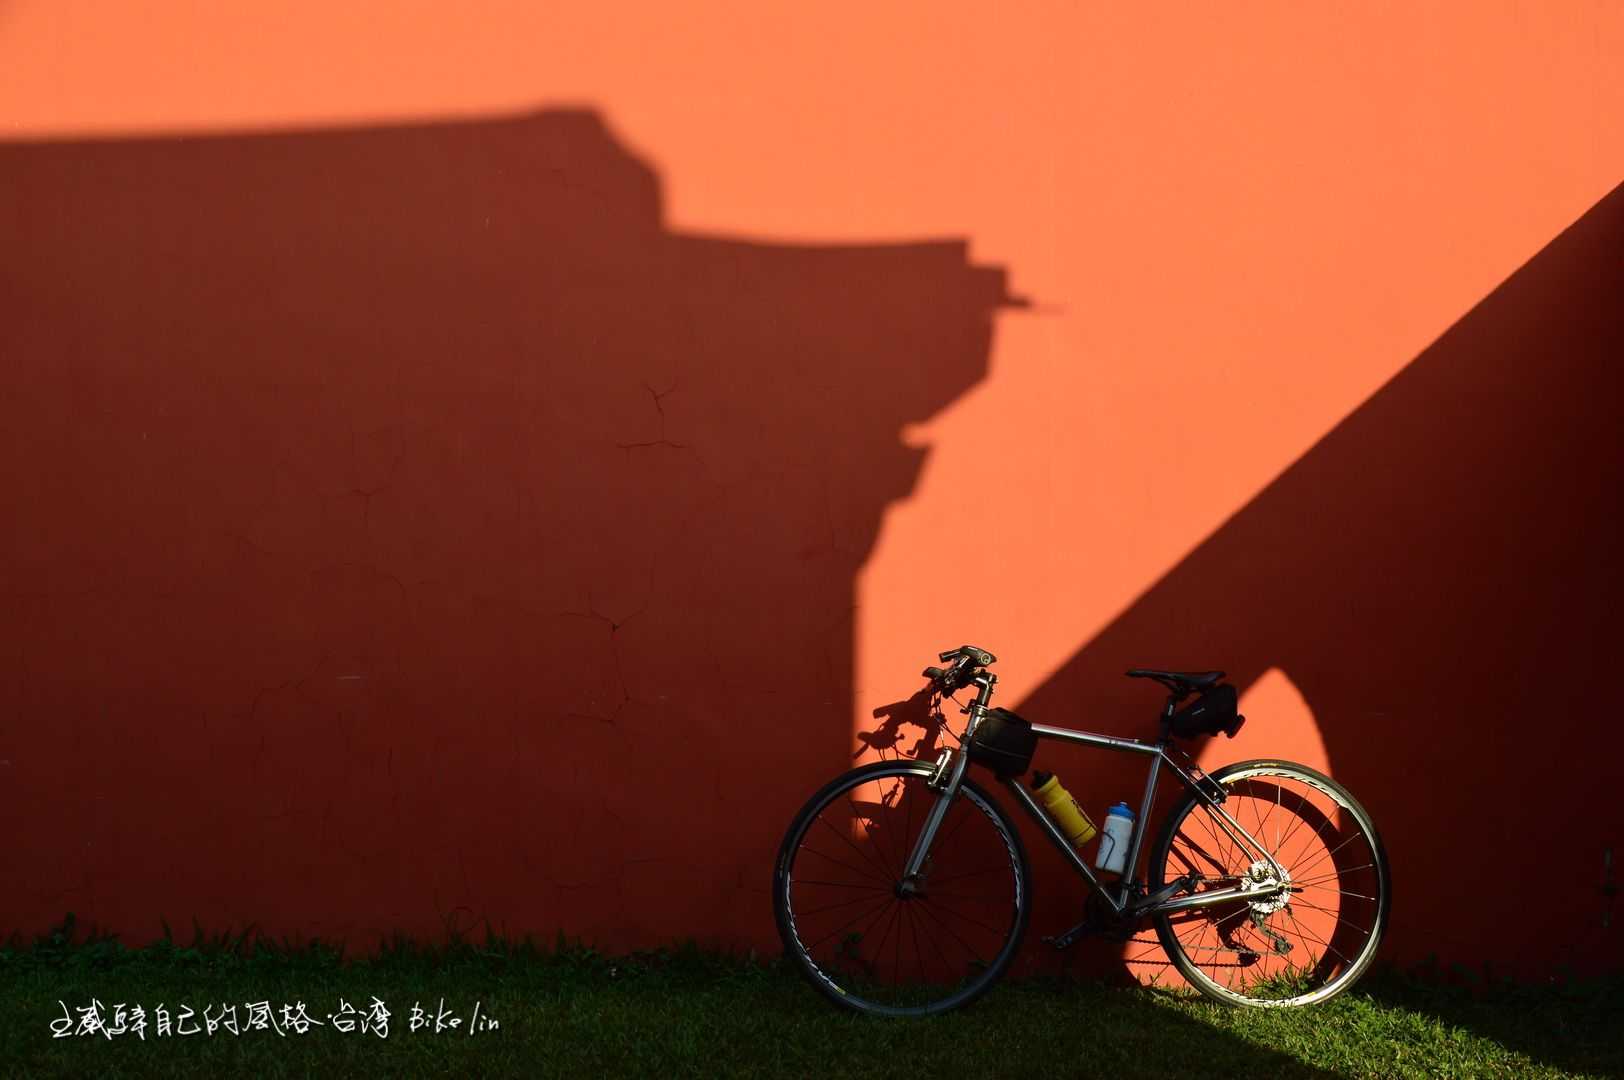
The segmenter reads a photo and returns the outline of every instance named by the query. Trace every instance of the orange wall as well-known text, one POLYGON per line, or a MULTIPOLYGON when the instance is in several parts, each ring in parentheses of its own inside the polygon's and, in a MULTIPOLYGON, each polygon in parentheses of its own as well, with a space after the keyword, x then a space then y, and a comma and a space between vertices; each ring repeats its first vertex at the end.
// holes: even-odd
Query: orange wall
MULTIPOLYGON (((1244 738, 1206 752, 1318 754, 1387 825, 1397 886, 1391 956, 1501 962, 1527 971, 1621 955, 1600 888, 1622 770, 1588 746, 1616 639, 1616 368, 1624 135, 1624 18, 1615 4, 1432 4, 1350 12, 1282 4, 1116 9, 1109 5, 687 5, 283 3, 248 17, 239 6, 16 1, 0 5, 0 393, 11 524, 0 540, 0 817, 20 822, 0 926, 37 929, 69 908, 138 941, 167 919, 354 938, 492 924, 636 947, 680 936, 769 945, 768 859, 798 801, 852 759, 876 706, 907 696, 931 652, 969 639, 1000 653, 1003 696, 1039 719, 1138 734, 1153 704, 1115 674, 1130 663, 1228 667, 1252 693, 1244 738), (1549 917, 1525 918, 1539 806, 1554 807, 1563 883, 1541 886, 1549 917)), ((1100 808, 1137 781, 1063 761, 1100 808)), ((1078 892, 1043 863, 1056 922, 1078 892)))

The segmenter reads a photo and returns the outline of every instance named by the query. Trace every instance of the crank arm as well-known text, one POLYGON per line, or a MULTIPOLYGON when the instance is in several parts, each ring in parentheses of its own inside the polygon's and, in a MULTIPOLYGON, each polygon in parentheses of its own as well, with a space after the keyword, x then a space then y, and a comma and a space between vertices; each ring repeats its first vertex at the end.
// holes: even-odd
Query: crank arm
POLYGON ((1058 951, 1064 950, 1068 948, 1081 938, 1093 932, 1095 928, 1091 920, 1086 919, 1060 934, 1045 937, 1041 940, 1058 951))

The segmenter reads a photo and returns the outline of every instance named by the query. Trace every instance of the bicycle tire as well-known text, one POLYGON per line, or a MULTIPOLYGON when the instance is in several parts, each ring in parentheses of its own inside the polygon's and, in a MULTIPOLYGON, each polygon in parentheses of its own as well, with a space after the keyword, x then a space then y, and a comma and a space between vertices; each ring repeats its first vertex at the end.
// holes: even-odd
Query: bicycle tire
MULTIPOLYGON (((1225 1004, 1253 1007, 1295 1007, 1325 1002, 1355 984, 1373 961, 1391 913, 1391 877, 1385 850, 1371 817, 1346 788, 1310 767, 1278 759, 1259 759, 1232 764, 1208 774, 1229 792, 1224 806, 1249 833, 1255 829, 1244 820, 1244 810, 1229 810, 1237 795, 1267 794, 1269 777, 1291 781, 1324 796, 1354 827, 1326 838, 1323 831, 1332 818, 1298 792, 1299 823, 1284 831, 1275 821, 1277 839, 1269 851, 1291 876, 1292 868, 1284 862, 1302 821, 1313 823, 1293 886, 1273 912, 1243 901, 1176 914, 1157 914, 1152 920, 1164 952, 1190 985, 1207 997, 1225 1004), (1242 912, 1255 924, 1258 944, 1236 945, 1234 928, 1214 934, 1212 953, 1234 952, 1235 963, 1211 967, 1259 967, 1252 993, 1218 979, 1190 954, 1192 937, 1173 922, 1207 919, 1203 935, 1227 920, 1237 929, 1242 912), (1315 942, 1327 949, 1304 975, 1285 960, 1286 972, 1268 975, 1266 943, 1283 959, 1278 943, 1296 933, 1309 955, 1315 942), (1309 933, 1293 910, 1294 903, 1325 937, 1309 933), (1362 836, 1369 859, 1355 866, 1360 848, 1348 846, 1362 836), (1351 957, 1335 946, 1339 937, 1358 946, 1351 957), (1332 902, 1321 891, 1337 893, 1337 909, 1314 901, 1332 902), (1369 892, 1340 888, 1351 880, 1369 892), (1319 980, 1320 969, 1335 973, 1319 980)), ((1210 823, 1211 815, 1191 792, 1168 815, 1150 860, 1149 887, 1153 893, 1169 881, 1169 859, 1190 815, 1198 810, 1210 823)), ((1194 860, 1225 861, 1213 852, 1227 840, 1220 830, 1208 829, 1192 847, 1194 860)), ((1266 833, 1275 809, 1259 815, 1256 831, 1266 833)), ((1284 808, 1284 786, 1274 783, 1275 808, 1284 808)), ((1170 869, 1174 878, 1192 861, 1181 856, 1181 866, 1170 869)))
MULTIPOLYGON (((934 1015, 966 1006, 987 991, 1007 970, 1022 942, 1030 915, 1030 870, 1018 830, 1003 808, 978 784, 966 776, 934 842, 929 861, 939 868, 938 856, 951 856, 951 842, 966 819, 953 817, 957 812, 989 823, 1008 860, 1012 884, 1010 922, 997 951, 978 972, 948 987, 918 990, 925 997, 902 1005, 876 1000, 872 988, 811 955, 817 946, 803 944, 804 910, 798 916, 795 867, 808 834, 837 799, 862 787, 893 778, 933 797, 937 794, 924 785, 933 770, 932 764, 908 760, 878 762, 849 771, 829 782, 805 803, 786 832, 774 866, 773 891, 775 919, 786 952, 802 975, 828 999, 857 1013, 893 1017, 934 1015)), ((940 905, 928 913, 912 916, 915 948, 928 952, 922 941, 933 939, 938 946, 955 934, 940 905)), ((910 849, 916 834, 904 827, 901 843, 890 843, 888 867, 899 866, 898 855, 910 849)), ((873 866, 841 850, 848 866, 873 873, 873 866)), ((918 960, 921 984, 928 987, 926 964, 937 960, 918 960)), ((885 939, 880 940, 878 961, 883 962, 885 939)), ((905 931, 897 929, 898 950, 905 931)), ((929 904, 929 895, 911 899, 929 904)), ((951 880, 951 875, 935 879, 937 884, 951 880)), ((898 959, 895 971, 907 966, 898 959)), ((900 896, 889 903, 902 905, 900 896)), ((886 904, 883 895, 872 898, 886 904)), ((908 809, 910 822, 916 808, 908 809)))

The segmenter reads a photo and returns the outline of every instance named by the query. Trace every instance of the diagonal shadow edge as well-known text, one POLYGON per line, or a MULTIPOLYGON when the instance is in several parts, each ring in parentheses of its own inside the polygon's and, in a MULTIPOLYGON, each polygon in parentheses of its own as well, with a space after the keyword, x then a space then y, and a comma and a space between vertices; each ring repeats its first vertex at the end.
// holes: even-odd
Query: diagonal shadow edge
MULTIPOLYGON (((1616 513, 1621 480, 1617 361, 1624 346, 1624 192, 1615 188, 1509 277, 1134 601, 1020 705, 1023 713, 1061 723, 1085 701, 1133 726, 1146 721, 1145 697, 1119 675, 1131 665, 1225 667, 1243 689, 1276 667, 1303 691, 1335 774, 1368 806, 1387 837, 1399 891, 1387 954, 1402 961, 1436 952, 1451 961, 1523 971, 1618 962, 1619 934, 1604 930, 1603 853, 1617 848, 1597 812, 1624 779, 1617 764, 1568 753, 1575 740, 1590 737, 1596 673, 1607 670, 1617 635, 1610 616, 1618 598, 1616 513), (1517 917, 1523 901, 1497 885, 1495 866, 1530 843, 1578 880, 1550 905, 1557 935, 1517 917), (1560 825, 1550 835, 1518 793, 1548 801, 1560 825), (1474 907, 1455 901, 1465 889, 1484 891, 1474 907)), ((1268 717, 1253 717, 1249 747, 1267 746, 1268 717)))

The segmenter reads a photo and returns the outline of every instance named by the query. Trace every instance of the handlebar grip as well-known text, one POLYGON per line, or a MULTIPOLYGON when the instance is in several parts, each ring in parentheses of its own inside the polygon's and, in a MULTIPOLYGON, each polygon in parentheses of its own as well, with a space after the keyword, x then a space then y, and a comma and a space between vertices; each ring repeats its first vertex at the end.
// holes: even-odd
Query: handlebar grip
POLYGON ((939 660, 952 665, 946 669, 927 667, 922 673, 924 677, 933 681, 945 693, 950 693, 959 686, 966 685, 966 677, 974 668, 984 668, 996 662, 996 657, 988 651, 975 646, 965 645, 956 649, 939 653, 939 660))

